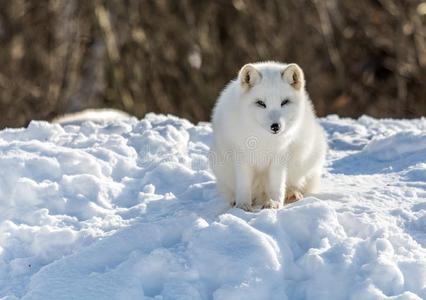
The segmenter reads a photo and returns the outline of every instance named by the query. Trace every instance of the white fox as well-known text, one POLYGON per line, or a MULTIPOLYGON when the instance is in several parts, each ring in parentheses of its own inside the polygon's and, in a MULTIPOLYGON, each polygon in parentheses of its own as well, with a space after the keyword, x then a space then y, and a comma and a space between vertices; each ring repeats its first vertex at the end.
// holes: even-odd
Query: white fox
POLYGON ((245 210, 252 210, 253 205, 260 205, 264 208, 280 208, 283 203, 301 199, 304 195, 316 192, 319 186, 327 148, 325 135, 315 115, 312 104, 305 90, 305 83, 303 71, 297 64, 285 64, 273 62, 246 64, 239 72, 237 79, 230 82, 222 92, 213 111, 212 122, 214 135, 210 158, 210 165, 217 179, 218 189, 229 202, 245 210))

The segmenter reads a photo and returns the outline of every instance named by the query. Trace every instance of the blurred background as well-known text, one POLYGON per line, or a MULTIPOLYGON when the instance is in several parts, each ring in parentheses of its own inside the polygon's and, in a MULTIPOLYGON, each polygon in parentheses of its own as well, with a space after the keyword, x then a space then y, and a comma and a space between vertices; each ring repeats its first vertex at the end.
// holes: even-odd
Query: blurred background
POLYGON ((142 118, 146 112, 170 113, 187 118, 194 122, 209 120, 212 107, 220 91, 245 63, 263 60, 273 60, 298 63, 305 71, 308 90, 320 116, 334 113, 344 116, 355 117, 365 114, 377 117, 413 118, 426 115, 426 2, 407 0, 278 0, 274 1, 224 0, 209 1, 193 0, 161 0, 155 1, 133 0, 84 1, 74 0, 0 0, 0 128, 24 126, 32 119, 50 120, 59 114, 90 108, 113 107, 142 118))

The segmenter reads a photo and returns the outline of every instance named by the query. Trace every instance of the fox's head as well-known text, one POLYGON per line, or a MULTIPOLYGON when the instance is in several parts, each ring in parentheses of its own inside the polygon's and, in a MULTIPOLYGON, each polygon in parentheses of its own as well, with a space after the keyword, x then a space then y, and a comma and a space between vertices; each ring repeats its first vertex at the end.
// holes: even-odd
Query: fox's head
POLYGON ((288 130, 303 111, 306 104, 305 97, 305 83, 303 71, 297 64, 283 64, 271 62, 262 63, 248 64, 243 66, 239 72, 238 79, 241 89, 240 100, 247 118, 253 118, 254 122, 270 134, 275 135, 279 135, 288 130))

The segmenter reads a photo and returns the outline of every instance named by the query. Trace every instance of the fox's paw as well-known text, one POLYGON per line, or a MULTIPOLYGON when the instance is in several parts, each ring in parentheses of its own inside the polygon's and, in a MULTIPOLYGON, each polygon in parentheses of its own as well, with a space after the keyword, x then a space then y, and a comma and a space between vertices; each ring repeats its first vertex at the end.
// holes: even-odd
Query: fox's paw
POLYGON ((295 191, 287 195, 285 202, 287 204, 293 203, 299 200, 303 199, 303 195, 302 193, 298 191, 295 191))
POLYGON ((236 208, 240 208, 241 209, 249 212, 253 211, 252 205, 248 203, 239 203, 235 205, 236 208))
POLYGON ((267 209, 278 209, 282 207, 280 206, 282 206, 280 201, 277 201, 270 199, 268 200, 263 204, 262 208, 267 209))

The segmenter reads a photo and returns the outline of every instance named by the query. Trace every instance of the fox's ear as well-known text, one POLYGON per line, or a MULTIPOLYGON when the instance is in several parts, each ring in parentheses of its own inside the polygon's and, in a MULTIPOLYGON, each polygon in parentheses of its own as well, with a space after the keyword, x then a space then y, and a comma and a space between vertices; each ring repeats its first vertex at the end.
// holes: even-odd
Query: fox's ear
POLYGON ((281 74, 283 79, 287 82, 294 88, 297 90, 301 90, 304 86, 305 84, 304 75, 302 70, 298 65, 293 63, 294 64, 289 64, 282 72, 281 74))
POLYGON ((252 87, 257 84, 261 80, 262 76, 260 72, 251 64, 247 64, 243 66, 239 72, 239 79, 241 84, 243 88, 248 89, 252 87))

